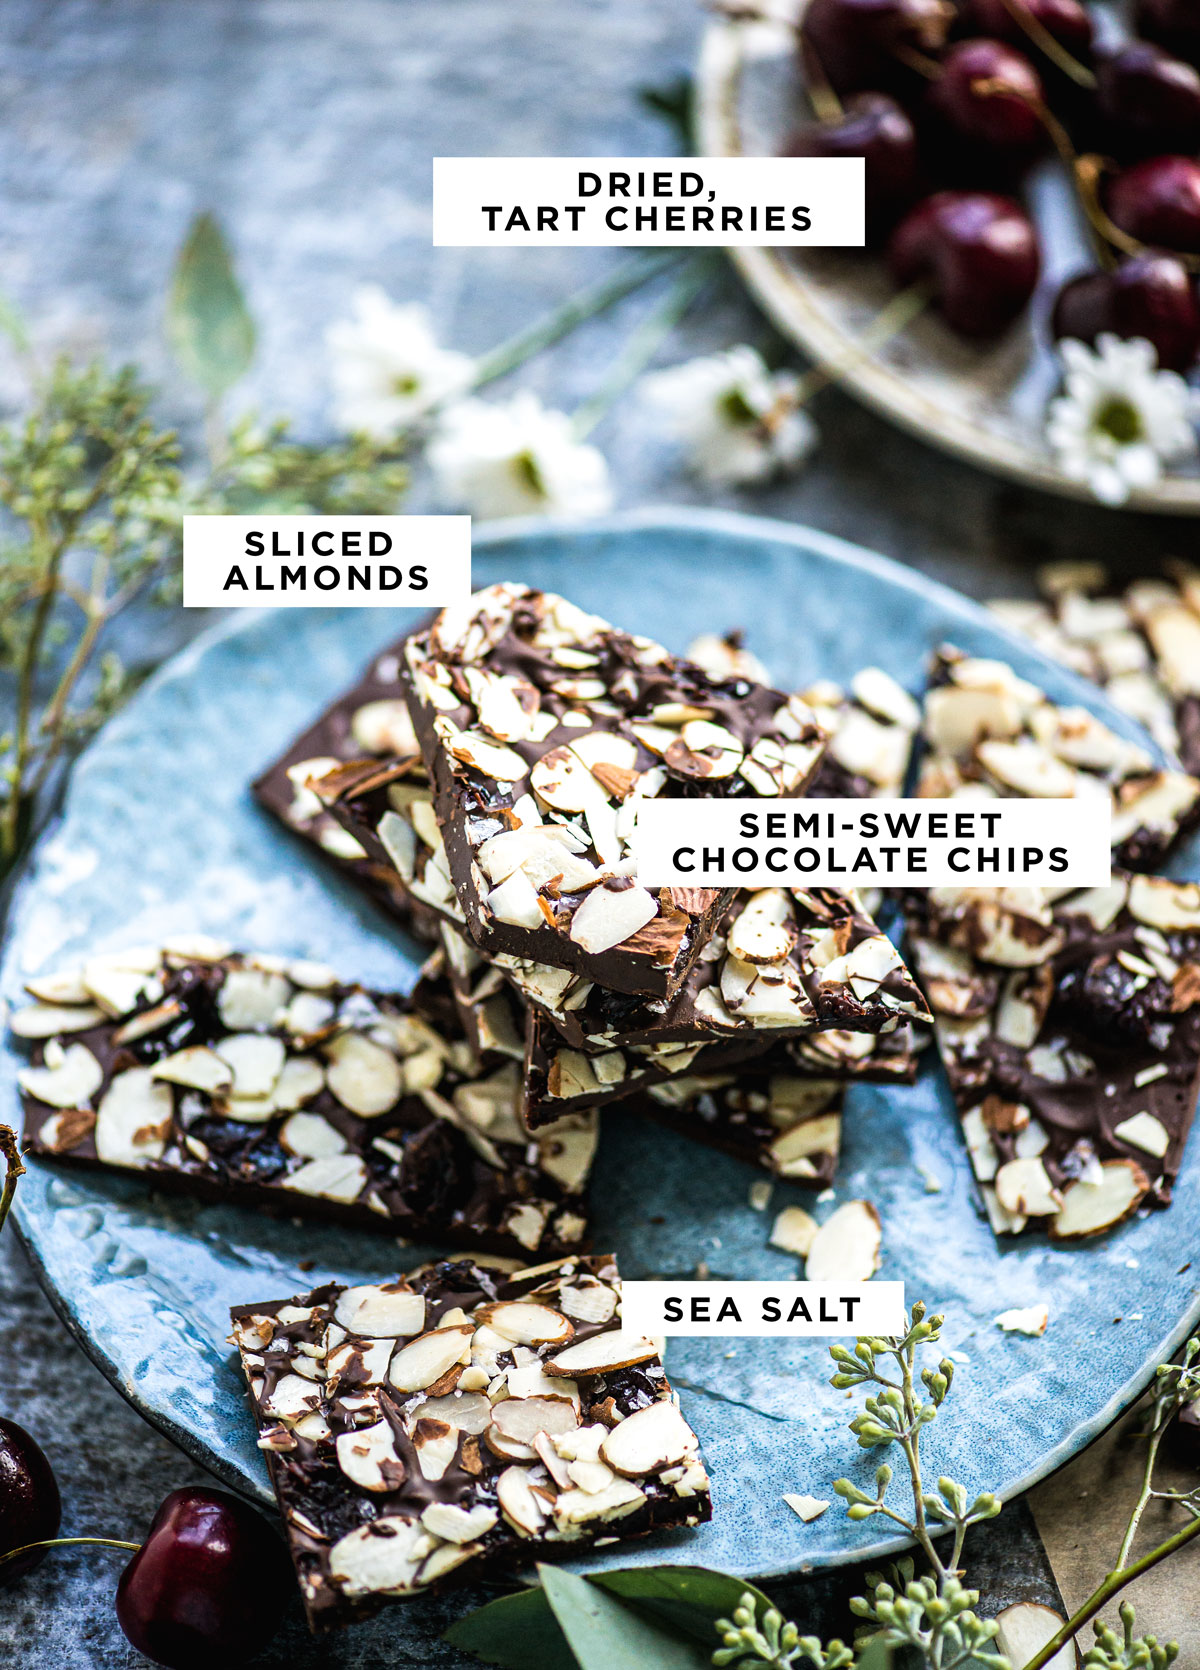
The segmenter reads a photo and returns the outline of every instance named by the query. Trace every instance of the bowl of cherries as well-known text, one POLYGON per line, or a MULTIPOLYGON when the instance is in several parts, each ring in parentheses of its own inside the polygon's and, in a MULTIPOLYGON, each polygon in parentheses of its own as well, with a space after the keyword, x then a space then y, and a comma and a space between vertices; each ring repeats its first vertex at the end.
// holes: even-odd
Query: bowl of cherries
POLYGON ((752 292, 781 332, 855 394, 922 437, 984 468, 1064 493, 1142 509, 1200 513, 1200 0, 1130 0, 1121 6, 1070 0, 741 0, 707 31, 696 85, 699 150, 711 156, 864 157, 867 243, 864 250, 733 250, 752 292))

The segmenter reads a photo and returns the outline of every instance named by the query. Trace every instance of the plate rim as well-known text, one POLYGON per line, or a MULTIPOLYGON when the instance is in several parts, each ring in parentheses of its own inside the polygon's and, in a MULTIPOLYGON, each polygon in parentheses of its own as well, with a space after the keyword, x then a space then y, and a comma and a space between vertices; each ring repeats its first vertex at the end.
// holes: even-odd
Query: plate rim
MULTIPOLYGON (((733 247, 727 251, 752 295, 779 331, 819 365, 838 364, 835 381, 865 405, 917 438, 986 473, 1096 506, 1099 502, 1084 483, 1070 479, 1038 453, 977 423, 954 417, 887 366, 861 350, 853 337, 836 327, 812 301, 798 273, 779 250, 766 247, 733 247)), ((748 31, 763 24, 729 17, 710 22, 702 38, 695 79, 696 133, 701 157, 742 157, 737 99, 748 31)), ((1165 515, 1200 516, 1200 479, 1167 475, 1154 489, 1135 489, 1123 504, 1104 508, 1165 515)))
MULTIPOLYGON (((663 504, 622 511, 595 518, 525 517, 487 523, 473 530, 472 549, 491 552, 517 540, 560 540, 581 535, 602 538, 642 532, 690 530, 807 549, 926 598, 985 614, 984 604, 893 558, 823 530, 732 510, 663 504)), ((165 1410, 148 1405, 122 1379, 118 1364, 69 1308, 67 1296, 55 1286, 24 1222, 19 1189, 9 1221, 51 1308, 83 1352, 131 1408, 200 1467, 236 1493, 261 1505, 275 1506, 269 1487, 252 1488, 243 1474, 207 1447, 202 1439, 165 1410)), ((1161 1345, 1161 1355, 1138 1370, 1088 1421, 1078 1425, 1009 1488, 1005 1500, 1014 1501, 1081 1453, 1136 1402, 1152 1379, 1158 1362, 1171 1357, 1200 1321, 1200 1291, 1161 1345)), ((215 620, 157 668, 113 722, 119 725, 135 703, 178 675, 214 645, 251 628, 262 615, 284 611, 239 606, 226 620, 215 620)), ((838 1550, 812 1563, 811 1570, 823 1570, 891 1558, 913 1546, 913 1538, 900 1533, 838 1550)), ((21 862, 11 897, 30 884, 32 856, 54 838, 64 818, 65 802, 21 862)), ((987 614, 986 623, 1000 639, 1037 660, 1047 660, 1017 632, 987 614)), ((785 1562, 756 1568, 750 1580, 780 1579, 800 1574, 802 1564, 785 1562)), ((1067 668, 1054 668, 1085 697, 1104 694, 1067 668)), ((686 1547, 663 1546, 666 1563, 689 1564, 686 1547)), ((1136 723, 1118 714, 1130 734, 1146 740, 1136 723)), ((1167 756, 1152 742, 1153 753, 1161 760, 1167 756)))

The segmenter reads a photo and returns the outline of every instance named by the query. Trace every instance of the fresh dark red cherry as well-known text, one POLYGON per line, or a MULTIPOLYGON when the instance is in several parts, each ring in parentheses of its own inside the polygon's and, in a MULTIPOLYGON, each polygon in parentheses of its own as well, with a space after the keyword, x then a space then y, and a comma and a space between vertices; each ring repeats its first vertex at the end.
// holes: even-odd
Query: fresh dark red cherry
POLYGON ((941 51, 953 9, 943 0, 811 0, 801 26, 802 47, 812 55, 827 81, 840 93, 914 85, 914 73, 897 58, 897 48, 931 56, 941 51))
POLYGON ((939 77, 931 83, 927 96, 928 110, 934 115, 938 132, 930 138, 933 146, 966 146, 958 155, 966 164, 972 181, 1003 171, 1019 171, 1044 148, 1048 136, 1039 112, 1045 98, 1041 78, 1027 55, 1002 41, 982 38, 959 41, 946 52, 939 77))
MULTIPOLYGON (((1023 10, 1073 57, 1085 64, 1090 56, 1094 32, 1092 18, 1080 0, 1024 0, 1023 10)), ((1004 0, 967 0, 963 13, 963 21, 971 32, 1015 44, 1030 52, 1034 50, 1030 35, 1021 25, 1004 0)))
POLYGON ((1200 162, 1180 154, 1149 158, 1124 169, 1109 182, 1105 194, 1105 208, 1115 224, 1138 242, 1184 253, 1200 254, 1200 162))
POLYGON ((216 1670, 246 1661, 262 1649, 274 1634, 294 1584, 289 1560, 279 1538, 256 1512, 234 1496, 217 1490, 189 1487, 171 1492, 161 1504, 144 1543, 126 1567, 117 1588, 116 1609, 121 1628, 134 1647, 167 1670, 216 1670))
POLYGON ((1135 15, 1138 33, 1193 63, 1200 66, 1200 11, 1195 0, 1139 0, 1135 15))
POLYGON ((1056 338, 1072 337, 1092 345, 1103 331, 1123 338, 1146 337, 1155 347, 1160 368, 1182 372, 1191 368, 1200 353, 1200 297, 1193 277, 1177 259, 1165 253, 1150 251, 1123 260, 1115 271, 1083 274, 1067 282, 1059 293, 1052 315, 1052 330, 1056 338))
MULTIPOLYGON (((15 1422, 0 1418, 0 1556, 33 1542, 45 1541, 56 1537, 61 1519, 61 1498, 49 1460, 31 1435, 15 1422)), ((46 1551, 36 1550, 13 1561, 0 1565, 0 1588, 26 1574, 39 1564, 46 1551)))
POLYGON ((1100 148, 1115 155, 1194 151, 1200 147, 1200 74, 1194 66, 1147 41, 1131 41, 1104 57, 1096 68, 1097 140, 1100 148))
POLYGON ((795 132, 787 145, 788 156, 859 157, 865 158, 867 242, 877 242, 918 195, 918 160, 916 136, 911 119, 897 101, 884 93, 852 94, 845 102, 843 119, 830 123, 809 122, 795 132))
POLYGON ((901 286, 924 280, 930 282, 935 305, 952 328, 969 338, 995 335, 1007 327, 1029 302, 1040 272, 1040 255, 1035 228, 1017 200, 993 193, 944 190, 919 203, 896 228, 888 247, 889 266, 901 286))

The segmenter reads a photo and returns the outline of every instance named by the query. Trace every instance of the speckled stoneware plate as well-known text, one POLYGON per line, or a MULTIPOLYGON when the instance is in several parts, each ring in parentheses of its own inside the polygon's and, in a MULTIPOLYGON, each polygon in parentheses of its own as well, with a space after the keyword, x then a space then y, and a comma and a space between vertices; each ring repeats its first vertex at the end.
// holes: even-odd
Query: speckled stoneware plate
MULTIPOLYGON (((730 252, 755 297, 778 329, 809 357, 833 369, 839 382, 864 402, 930 443, 984 469, 1076 498, 1089 498, 1089 490, 1059 471, 1042 440, 1046 404, 1057 388, 1059 374, 1045 325, 1054 297, 1065 278, 1094 266, 1084 226, 1061 167, 1051 160, 1031 173, 1025 192, 1042 238, 1042 280, 1027 314, 996 343, 977 345, 957 337, 933 314, 921 317, 879 348, 863 351, 872 326, 894 290, 880 258, 853 251, 737 249, 730 252)), ((698 149, 708 156, 778 156, 791 129, 806 113, 791 23, 728 19, 713 23, 705 35, 697 75, 698 149)), ((1200 515, 1200 471, 1191 466, 1130 497, 1130 509, 1200 515)), ((791 18, 801 15, 806 0, 768 0, 761 10, 791 18)))
MULTIPOLYGON (((16 900, 3 987, 11 1000, 23 976, 70 960, 86 947, 131 944, 183 929, 210 930, 243 946, 316 956, 367 982, 409 982, 414 949, 252 804, 245 785, 408 619, 398 612, 295 610, 233 614, 157 674, 77 765, 61 823, 41 845, 16 900)), ((1191 1153, 1170 1212, 1153 1214, 1079 1250, 1055 1250, 1036 1239, 1000 1250, 975 1207, 969 1169, 942 1079, 930 1059, 915 1088, 851 1090, 838 1195, 876 1201, 885 1223, 883 1274, 947 1312, 946 1342, 960 1364, 951 1411, 932 1436, 933 1470, 1012 1495, 1052 1470, 1114 1419, 1200 1313, 1194 1255, 1200 1212, 1200 1154, 1191 1153), (1047 1300, 1052 1321, 1042 1340, 1001 1333, 992 1320, 1001 1308, 1047 1300)), ((330 1276, 356 1281, 416 1262, 421 1253, 378 1238, 163 1198, 140 1181, 62 1172, 35 1160, 21 1187, 18 1224, 56 1307, 96 1362, 137 1409, 227 1482, 264 1497, 268 1482, 226 1338, 229 1304, 287 1296, 330 1276)), ((477 538, 476 583, 510 578, 564 591, 579 603, 682 649, 699 630, 740 626, 783 687, 877 662, 915 689, 931 648, 949 638, 972 653, 1002 655, 1058 698, 1082 699, 1127 735, 1137 732, 1097 695, 999 629, 978 607, 901 567, 821 534, 725 515, 671 512, 634 515, 587 528, 523 527, 477 538)), ((767 1575, 897 1547, 835 1509, 805 1526, 780 1501, 786 1490, 828 1495, 832 1479, 872 1469, 845 1429, 852 1403, 826 1385, 828 1360, 822 1343, 674 1339, 667 1360, 714 1473, 717 1513, 712 1526, 604 1554, 611 1562, 678 1560, 767 1575)), ((595 1186, 595 1245, 615 1249, 628 1276, 690 1275, 702 1259, 715 1276, 790 1278, 796 1261, 766 1247, 774 1211, 805 1193, 778 1185, 767 1214, 748 1208, 752 1170, 615 1112, 607 1112, 595 1186)), ((16 1115, 15 1055, 1 1057, 3 1109, 16 1115)))

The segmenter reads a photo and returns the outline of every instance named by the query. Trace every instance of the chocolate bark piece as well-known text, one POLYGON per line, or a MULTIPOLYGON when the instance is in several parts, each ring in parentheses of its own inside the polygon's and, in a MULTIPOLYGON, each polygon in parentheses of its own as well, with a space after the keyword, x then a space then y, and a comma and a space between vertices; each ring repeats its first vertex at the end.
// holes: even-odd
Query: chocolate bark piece
POLYGON ((575 1258, 518 1272, 475 1261, 433 1263, 387 1283, 348 1287, 330 1283, 296 1299, 234 1308, 233 1331, 311 1628, 321 1632, 363 1618, 451 1578, 456 1581, 531 1559, 577 1554, 587 1546, 705 1522, 711 1515, 709 1486, 696 1437, 681 1414, 654 1342, 623 1330, 619 1318, 621 1283, 613 1258, 575 1258))
POLYGON ((257 801, 286 827, 312 845, 391 914, 423 939, 436 940, 439 918, 461 919, 432 810, 432 795, 406 702, 398 684, 403 638, 378 655, 354 686, 327 708, 251 786, 257 801), (419 825, 427 838, 415 843, 411 873, 399 881, 393 862, 384 855, 371 855, 327 804, 349 785, 369 779, 372 765, 387 761, 389 771, 383 793, 386 805, 398 810, 412 825, 419 825), (323 794, 313 785, 323 782, 323 794))
POLYGON ((461 1033, 450 986, 434 965, 410 998, 367 991, 314 962, 234 953, 217 944, 182 942, 93 958, 79 969, 29 982, 34 1001, 11 1016, 12 1031, 35 1042, 33 1064, 19 1073, 25 1109, 25 1139, 32 1152, 74 1164, 139 1172, 155 1186, 284 1213, 317 1215, 395 1235, 525 1256, 579 1249, 587 1240, 584 1188, 596 1142, 595 1116, 573 1117, 530 1137, 521 1123, 521 1065, 495 1050, 478 1057, 461 1033))
POLYGON ((1037 582, 1044 601, 1025 599, 998 600, 989 606, 1005 624, 1029 636, 1043 651, 1101 685, 1113 702, 1145 725, 1155 739, 1191 773, 1200 777, 1200 569, 1180 562, 1166 563, 1163 576, 1141 578, 1124 588, 1114 584, 1104 566, 1094 561, 1049 564, 1038 571, 1037 582))
POLYGON ((936 1036, 993 1228, 1004 1234, 1042 1223, 1054 1239, 1072 1240, 1107 1229, 1141 1205, 1167 1205, 1195 1108, 1200 1060, 1200 885, 1115 872, 1111 886, 1052 898, 1036 889, 935 889, 910 897, 910 947, 936 1017, 936 1036))
POLYGON ((636 1103, 636 1110, 680 1135, 716 1149, 784 1179, 815 1188, 826 1188, 834 1182, 839 1154, 845 1085, 844 1080, 815 1077, 800 1071, 790 1051, 777 1045, 768 1054, 734 1069, 686 1076, 651 1087, 636 1103))
POLYGON ((923 758, 916 792, 918 796, 978 798, 981 792, 1010 797, 1069 798, 1089 795, 1112 806, 1113 852, 1120 864, 1138 870, 1154 868, 1182 835, 1200 821, 1200 781, 1178 770, 1158 768, 1143 748, 1120 737, 1083 708, 1054 706, 1041 690, 1000 661, 969 657, 947 646, 935 658, 931 687, 925 696, 923 730, 929 753, 923 758))
POLYGON ((824 737, 803 702, 742 678, 717 680, 646 638, 629 635, 557 596, 514 585, 496 585, 438 616, 429 631, 413 635, 404 651, 409 697, 458 894, 472 939, 489 954, 503 953, 581 972, 609 989, 669 998, 724 913, 732 891, 677 888, 651 891, 639 885, 629 841, 640 803, 650 798, 793 796, 802 793, 824 749, 824 737))
POLYGON ((764 889, 739 891, 721 925, 700 952, 674 998, 653 1000, 607 990, 571 971, 500 955, 494 961, 528 1002, 542 1011, 574 1049, 593 1052, 670 1043, 758 1042, 764 1047, 776 1039, 825 1027, 887 1033, 907 1020, 930 1021, 925 1002, 895 947, 862 906, 856 894, 829 889, 764 889))

